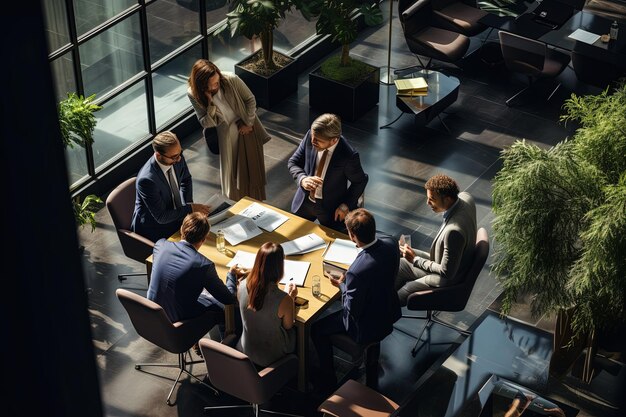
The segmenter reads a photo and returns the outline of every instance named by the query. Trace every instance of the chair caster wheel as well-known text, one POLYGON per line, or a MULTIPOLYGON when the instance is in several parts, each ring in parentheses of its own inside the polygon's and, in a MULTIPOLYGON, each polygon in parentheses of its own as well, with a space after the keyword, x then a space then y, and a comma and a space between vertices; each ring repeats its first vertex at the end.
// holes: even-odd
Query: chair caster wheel
POLYGON ((141 366, 139 365, 135 365, 135 369, 138 370, 142 369, 141 368, 141 366))
POLYGON ((173 405, 172 404, 170 400, 168 400, 170 399, 166 400, 166 404, 169 406, 173 405))

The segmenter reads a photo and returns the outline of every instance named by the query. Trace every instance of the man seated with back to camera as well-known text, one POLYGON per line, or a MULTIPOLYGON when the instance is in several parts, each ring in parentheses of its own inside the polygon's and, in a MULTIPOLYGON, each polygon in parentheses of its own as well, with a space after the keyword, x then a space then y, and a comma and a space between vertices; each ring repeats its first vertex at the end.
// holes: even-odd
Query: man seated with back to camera
MULTIPOLYGON (((200 213, 191 213, 186 216, 180 229, 181 239, 178 243, 163 238, 156 241, 153 253, 153 263, 150 283, 147 294, 147 298, 159 304, 164 310, 170 321, 175 322, 199 316, 209 310, 215 312, 215 319, 220 329, 220 337, 224 335, 224 305, 237 303, 236 292, 238 279, 246 273, 234 265, 227 274, 225 285, 219 277, 214 263, 198 251, 209 235, 210 227, 207 216, 200 213)), ((237 329, 240 330, 240 318, 236 310, 235 314, 237 329)))
POLYGON ((211 209, 209 205, 193 203, 192 177, 185 160, 180 142, 173 132, 165 131, 156 135, 152 142, 154 153, 139 171, 136 180, 136 195, 134 212, 132 217, 131 230, 144 237, 154 242, 161 238, 168 238, 180 228, 182 222, 186 215, 192 212, 198 212, 208 216, 211 209))
POLYGON ((333 352, 330 336, 336 334, 346 334, 357 343, 363 346, 373 342, 379 342, 393 331, 393 325, 401 316, 401 310, 394 286, 394 278, 397 274, 399 261, 399 245, 389 237, 377 237, 375 219, 367 209, 359 208, 348 213, 345 219, 345 223, 350 239, 361 249, 355 260, 341 277, 329 277, 332 284, 341 290, 342 309, 319 320, 313 324, 311 332, 312 340, 319 358, 319 373, 318 388, 322 391, 330 391, 336 386, 337 382, 333 364, 333 352))
POLYGON ((442 213, 443 221, 434 239, 430 249, 430 253, 412 248, 407 245, 400 245, 400 250, 402 254, 395 286, 402 306, 406 306, 408 297, 411 293, 436 287, 450 286, 459 283, 465 273, 472 264, 477 233, 476 208, 472 196, 466 192, 459 192, 459 187, 455 180, 445 174, 439 174, 430 178, 425 185, 428 206, 436 213, 442 213))

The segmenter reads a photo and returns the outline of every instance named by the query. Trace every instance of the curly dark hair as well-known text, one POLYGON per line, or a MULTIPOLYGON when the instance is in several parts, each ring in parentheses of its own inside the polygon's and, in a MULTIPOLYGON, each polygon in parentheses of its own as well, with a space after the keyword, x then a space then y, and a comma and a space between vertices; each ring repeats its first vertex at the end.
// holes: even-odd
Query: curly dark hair
POLYGON ((444 174, 438 174, 433 176, 427 181, 425 185, 425 189, 435 193, 442 198, 447 196, 452 197, 455 201, 459 193, 459 189, 458 185, 455 180, 448 176, 444 174))

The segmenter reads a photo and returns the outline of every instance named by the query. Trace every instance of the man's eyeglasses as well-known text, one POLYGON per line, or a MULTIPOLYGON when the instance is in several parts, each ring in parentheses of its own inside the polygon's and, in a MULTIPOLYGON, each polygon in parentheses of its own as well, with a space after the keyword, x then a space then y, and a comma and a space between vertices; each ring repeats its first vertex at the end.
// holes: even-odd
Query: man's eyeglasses
POLYGON ((160 153, 160 155, 171 160, 175 160, 174 161, 181 159, 183 155, 183 151, 181 150, 182 151, 178 154, 171 156, 166 155, 162 153, 160 153))

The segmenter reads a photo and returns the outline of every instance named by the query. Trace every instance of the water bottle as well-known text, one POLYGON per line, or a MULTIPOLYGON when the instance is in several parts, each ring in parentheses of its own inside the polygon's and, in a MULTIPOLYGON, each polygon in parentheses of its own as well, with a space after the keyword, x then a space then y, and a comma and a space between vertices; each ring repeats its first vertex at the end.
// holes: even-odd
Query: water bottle
POLYGON ((614 21, 611 26, 610 29, 610 39, 613 40, 617 40, 618 36, 619 27, 617 21, 614 21))
POLYGON ((216 232, 216 246, 217 250, 221 253, 225 253, 225 240, 224 233, 221 229, 216 232))

